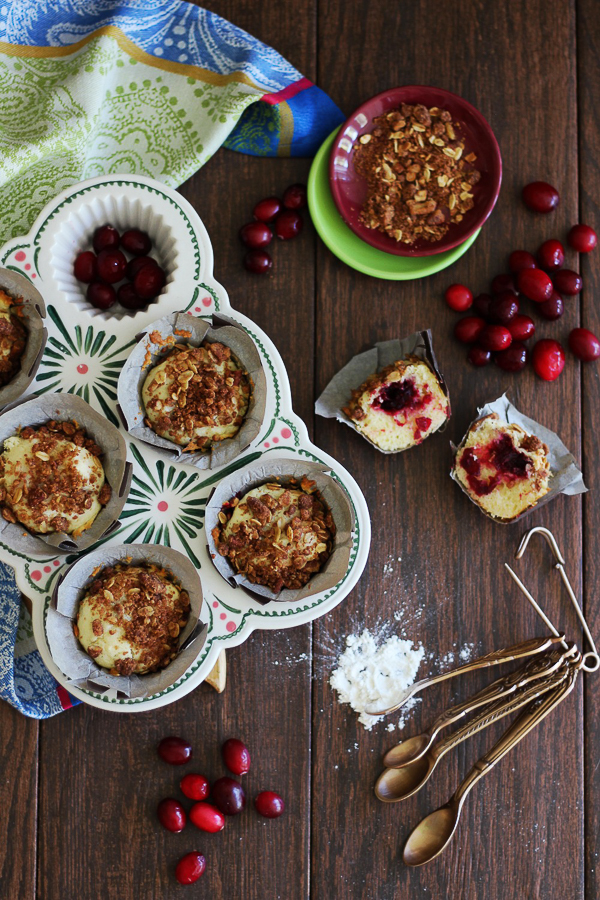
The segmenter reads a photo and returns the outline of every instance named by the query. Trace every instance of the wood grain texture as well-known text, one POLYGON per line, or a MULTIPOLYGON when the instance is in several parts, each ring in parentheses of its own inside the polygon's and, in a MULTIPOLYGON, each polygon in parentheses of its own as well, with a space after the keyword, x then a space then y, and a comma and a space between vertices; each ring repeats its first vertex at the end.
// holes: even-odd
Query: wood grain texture
MULTIPOLYGON (((377 282, 347 269, 320 245, 317 260, 317 391, 354 354, 378 340, 409 334, 417 328, 432 327, 436 351, 450 388, 454 413, 447 432, 400 456, 379 456, 364 440, 336 422, 317 419, 316 441, 348 467, 363 487, 375 526, 375 537, 366 574, 354 594, 328 617, 315 623, 315 645, 339 651, 343 635, 387 622, 415 641, 421 641, 434 657, 422 666, 423 673, 437 670, 439 657, 469 642, 484 651, 545 630, 502 571, 526 527, 541 523, 553 529, 571 563, 570 572, 578 585, 581 553, 580 500, 562 497, 532 515, 525 524, 503 528, 485 519, 447 477, 451 459, 448 440, 459 441, 478 406, 506 391, 518 408, 559 432, 577 458, 580 453, 579 367, 571 362, 557 384, 543 384, 529 371, 516 378, 492 368, 474 373, 450 335, 457 317, 444 306, 442 292, 451 281, 470 284, 476 293, 487 289, 491 276, 505 269, 508 252, 521 247, 532 251, 577 218, 575 23, 572 7, 512 4, 420 2, 393 7, 379 0, 345 5, 331 0, 319 4, 319 83, 348 114, 366 98, 394 84, 438 84, 466 97, 489 119, 498 137, 504 161, 504 182, 497 209, 471 251, 448 272, 411 284, 377 282), (522 184, 540 178, 559 181, 562 201, 551 221, 525 211, 518 196, 522 184), (549 40, 556 54, 550 67, 546 51, 549 40)), ((334 897, 386 900, 400 896, 527 898, 581 897, 583 893, 581 689, 478 786, 467 803, 456 840, 440 858, 420 870, 408 870, 401 862, 401 848, 410 830, 428 812, 447 800, 472 762, 493 740, 489 732, 461 747, 420 794, 401 805, 380 805, 371 793, 383 750, 396 740, 381 727, 366 735, 353 714, 335 704, 325 679, 332 660, 317 671, 313 749, 313 796, 324 797, 312 816, 312 888, 316 897, 328 897, 327 885, 335 885, 334 897)), ((543 547, 536 544, 518 569, 552 618, 575 628, 543 547)), ((411 734, 431 720, 452 695, 463 696, 490 678, 427 692, 411 720, 411 734)), ((569 302, 563 320, 539 327, 540 335, 565 335, 579 320, 578 302, 569 302)))
POLYGON ((0 811, 0 895, 8 900, 34 900, 36 888, 37 777, 38 767, 38 722, 27 719, 6 703, 0 703, 0 811))

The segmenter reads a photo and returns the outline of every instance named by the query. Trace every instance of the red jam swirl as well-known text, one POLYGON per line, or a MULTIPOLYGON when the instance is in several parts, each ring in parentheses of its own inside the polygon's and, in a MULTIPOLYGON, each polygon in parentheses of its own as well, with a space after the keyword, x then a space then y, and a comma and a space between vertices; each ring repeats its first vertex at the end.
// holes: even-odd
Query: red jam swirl
POLYGON ((372 402, 372 407, 393 416, 402 411, 416 411, 426 405, 431 399, 431 393, 427 390, 421 395, 418 390, 414 378, 407 378, 400 381, 395 381, 383 386, 372 402))
POLYGON ((502 435, 485 448, 467 448, 462 455, 460 465, 467 474, 467 482, 472 492, 477 496, 485 496, 490 494, 497 486, 503 482, 511 484, 518 480, 526 480, 529 476, 531 460, 528 456, 516 449, 509 435, 502 435), (479 477, 482 467, 495 468, 497 472, 486 480, 479 477))

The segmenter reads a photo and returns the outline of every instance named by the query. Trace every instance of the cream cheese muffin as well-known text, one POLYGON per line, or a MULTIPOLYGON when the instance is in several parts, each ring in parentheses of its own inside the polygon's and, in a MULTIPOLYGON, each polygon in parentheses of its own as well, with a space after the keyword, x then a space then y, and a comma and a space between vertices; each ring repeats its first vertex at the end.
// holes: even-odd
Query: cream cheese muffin
POLYGON ((252 489, 240 498, 234 496, 219 514, 219 525, 211 532, 219 554, 228 558, 234 569, 253 583, 265 586, 277 593, 284 589, 297 589, 303 587, 322 567, 331 554, 335 529, 333 519, 319 492, 314 492, 314 483, 305 477, 298 486, 294 480, 288 485, 269 483, 252 489))
POLYGON ((27 332, 24 326, 17 317, 18 303, 4 291, 0 289, 0 387, 8 384, 19 370, 21 358, 25 349, 27 341, 27 332))
POLYGON ((110 498, 112 489, 105 481, 104 469, 101 461, 102 451, 75 422, 49 422, 36 428, 27 427, 5 440, 0 459, 0 504, 3 518, 12 523, 19 522, 33 533, 42 534, 58 532, 77 536, 90 527, 100 511, 110 498))
POLYGON ((79 605, 74 632, 84 649, 95 662, 115 675, 145 674, 167 666, 177 653, 179 634, 187 622, 190 610, 189 594, 179 586, 170 572, 155 565, 135 565, 119 564, 104 568, 93 581, 79 605))
POLYGON ((151 369, 143 384, 142 395, 146 415, 145 422, 155 433, 183 447, 185 451, 209 450, 212 444, 231 438, 238 432, 248 408, 250 393, 249 378, 228 347, 218 342, 205 342, 199 347, 178 345, 156 366, 151 369))
POLYGON ((495 412, 478 420, 472 425, 457 452, 454 465, 454 474, 473 501, 492 517, 509 522, 537 503, 549 491, 550 467, 547 446, 537 437, 528 433, 517 424, 508 424, 500 420, 495 412))
POLYGON ((372 375, 357 389, 352 391, 351 403, 342 409, 352 420, 357 430, 383 451, 396 452, 404 450, 421 443, 445 423, 450 414, 450 404, 435 373, 428 363, 414 356, 409 356, 372 375))

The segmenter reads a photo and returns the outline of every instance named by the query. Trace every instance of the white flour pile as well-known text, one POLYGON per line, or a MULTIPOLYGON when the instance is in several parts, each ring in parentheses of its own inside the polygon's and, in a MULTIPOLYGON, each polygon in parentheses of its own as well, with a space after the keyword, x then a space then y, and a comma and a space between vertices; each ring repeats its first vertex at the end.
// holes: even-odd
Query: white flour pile
MULTIPOLYGON (((414 648, 411 641, 394 636, 378 644, 375 636, 366 629, 360 635, 354 634, 347 637, 345 650, 339 657, 337 667, 330 676, 330 684, 338 693, 338 702, 350 704, 353 710, 359 713, 359 721, 369 730, 384 717, 368 715, 365 711, 371 705, 382 709, 392 706, 401 693, 413 683, 421 662, 425 655, 424 647, 414 648)), ((408 703, 405 709, 410 708, 408 703)))

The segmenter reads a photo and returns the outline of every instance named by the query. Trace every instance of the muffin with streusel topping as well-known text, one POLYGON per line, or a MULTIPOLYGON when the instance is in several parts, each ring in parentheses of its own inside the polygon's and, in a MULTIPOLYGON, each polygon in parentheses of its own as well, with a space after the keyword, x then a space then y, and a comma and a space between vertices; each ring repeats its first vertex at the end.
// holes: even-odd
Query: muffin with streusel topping
POLYGON ((19 303, 3 290, 0 288, 0 387, 9 383, 20 369, 21 361, 27 342, 27 331, 23 324, 18 317, 19 303))

